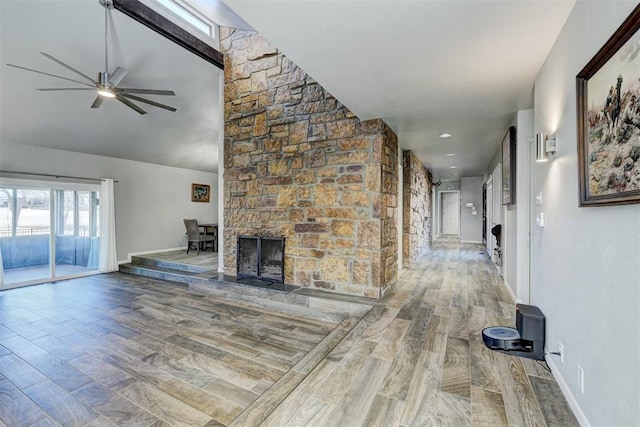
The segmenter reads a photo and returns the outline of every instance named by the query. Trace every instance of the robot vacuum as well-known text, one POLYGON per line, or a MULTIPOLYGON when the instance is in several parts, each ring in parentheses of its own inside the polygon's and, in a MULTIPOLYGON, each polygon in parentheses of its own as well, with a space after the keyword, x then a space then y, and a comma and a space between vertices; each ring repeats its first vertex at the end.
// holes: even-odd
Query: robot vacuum
POLYGON ((538 307, 521 304, 516 304, 516 328, 500 326, 494 326, 483 329, 482 334, 483 341, 488 348, 506 354, 538 360, 544 359, 545 333, 545 317, 538 307))

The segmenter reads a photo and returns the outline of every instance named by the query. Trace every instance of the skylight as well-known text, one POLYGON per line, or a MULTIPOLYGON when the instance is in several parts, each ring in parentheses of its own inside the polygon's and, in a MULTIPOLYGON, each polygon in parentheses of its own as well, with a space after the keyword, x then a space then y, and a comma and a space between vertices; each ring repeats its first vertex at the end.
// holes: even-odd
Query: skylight
POLYGON ((208 23, 203 19, 197 16, 182 5, 172 0, 156 0, 156 2, 160 4, 187 22, 200 31, 204 33, 213 38, 216 36, 212 30, 212 25, 208 23))

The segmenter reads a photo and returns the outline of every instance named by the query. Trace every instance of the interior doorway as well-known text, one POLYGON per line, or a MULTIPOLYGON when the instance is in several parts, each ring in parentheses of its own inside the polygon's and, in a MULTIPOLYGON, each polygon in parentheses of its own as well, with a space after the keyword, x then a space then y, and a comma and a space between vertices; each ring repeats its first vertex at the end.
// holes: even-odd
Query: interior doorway
POLYGON ((440 234, 449 235, 460 235, 460 191, 443 191, 441 194, 441 221, 440 234))
POLYGON ((498 163, 485 183, 486 189, 486 220, 485 224, 486 244, 487 253, 495 264, 501 275, 502 271, 500 256, 496 253, 497 245, 497 238, 490 232, 495 225, 502 224, 502 212, 503 208, 502 203, 502 191, 501 168, 501 163, 498 163))
POLYGON ((487 254, 491 255, 493 253, 494 243, 494 238, 491 233, 493 213, 493 178, 491 174, 485 184, 486 188, 485 193, 486 193, 485 198, 486 209, 485 214, 485 228, 484 233, 486 236, 485 247, 486 245, 487 254))

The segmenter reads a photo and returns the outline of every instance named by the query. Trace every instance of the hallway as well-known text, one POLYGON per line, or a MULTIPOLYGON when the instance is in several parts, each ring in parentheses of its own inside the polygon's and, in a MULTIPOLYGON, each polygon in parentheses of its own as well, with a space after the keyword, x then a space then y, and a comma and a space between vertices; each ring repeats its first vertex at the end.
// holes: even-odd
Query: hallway
MULTIPOLYGON (((531 360, 507 356, 488 350, 482 342, 481 331, 485 326, 500 325, 515 326, 515 306, 500 276, 480 245, 459 243, 459 238, 444 237, 435 240, 429 253, 422 258, 417 268, 404 271, 392 293, 383 299, 384 304, 374 308, 335 349, 267 419, 264 425, 365 426, 441 426, 558 425, 569 426, 578 424, 552 375, 531 360)), ((234 425, 246 425, 237 418, 234 425)))
MULTIPOLYGON (((183 285, 118 273, 0 292, 0 425, 60 424, 65 425, 179 425, 352 426, 577 425, 554 379, 535 362, 498 354, 483 347, 479 333, 485 325, 514 325, 514 303, 480 245, 462 244, 455 238, 438 239, 416 269, 405 270, 393 291, 380 301, 365 300, 374 307, 363 317, 348 315, 322 320, 280 310, 275 300, 273 307, 253 305, 239 294, 224 299, 190 293, 183 285)), ((360 298, 334 296, 325 302, 328 307, 342 298, 357 302, 360 298)), ((300 300, 305 292, 288 294, 300 300)), ((318 308, 306 307, 309 315, 318 308)))

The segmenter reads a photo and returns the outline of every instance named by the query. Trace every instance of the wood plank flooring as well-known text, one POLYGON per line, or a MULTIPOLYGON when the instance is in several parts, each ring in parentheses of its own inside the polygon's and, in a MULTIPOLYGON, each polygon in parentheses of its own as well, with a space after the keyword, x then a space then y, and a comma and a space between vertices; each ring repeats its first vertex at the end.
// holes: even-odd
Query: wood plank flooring
POLYGON ((189 292, 184 285, 124 274, 111 274, 0 292, 0 426, 62 425, 67 426, 127 425, 138 426, 182 425, 195 426, 423 426, 578 425, 552 376, 534 362, 493 352, 484 347, 479 333, 484 326, 514 323, 515 308, 503 283, 479 245, 462 244, 454 239, 437 240, 416 268, 404 271, 395 288, 363 316, 337 310, 327 318, 303 317, 300 308, 288 311, 275 304, 250 304, 248 300, 197 295, 189 292))
POLYGON ((234 301, 202 296, 188 292, 186 286, 121 274, 111 274, 0 292, 0 425, 25 426, 47 422, 55 425, 76 426, 92 424, 149 426, 158 423, 173 425, 227 425, 314 350, 316 346, 340 327, 339 323, 303 318, 234 301))
POLYGON ((462 244, 453 239, 435 241, 431 250, 414 269, 405 271, 392 293, 382 300, 383 305, 369 312, 360 323, 265 420, 264 426, 465 426, 513 426, 578 425, 554 379, 533 361, 509 356, 490 351, 482 344, 481 329, 491 325, 514 325, 515 306, 496 271, 479 245, 462 244))

